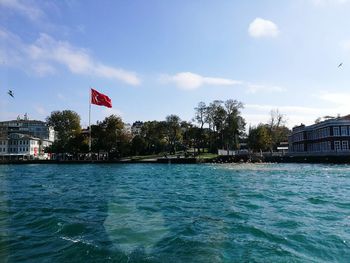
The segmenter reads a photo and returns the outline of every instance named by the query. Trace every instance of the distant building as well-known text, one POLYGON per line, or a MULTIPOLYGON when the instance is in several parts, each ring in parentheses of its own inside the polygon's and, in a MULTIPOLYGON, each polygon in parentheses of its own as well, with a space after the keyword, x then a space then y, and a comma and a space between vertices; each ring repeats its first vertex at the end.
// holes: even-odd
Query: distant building
POLYGON ((7 121, 0 122, 0 158, 3 159, 20 158, 29 159, 40 158, 45 159, 50 157, 44 152, 45 148, 49 146, 54 142, 55 138, 55 133, 52 127, 47 126, 46 122, 34 120, 30 120, 26 119, 22 119, 7 121))
POLYGON ((350 140, 350 115, 341 117, 328 119, 309 126, 302 125, 294 127, 288 141, 289 141, 289 154, 308 155, 341 155, 350 154, 349 144, 350 140))
POLYGON ((141 121, 137 121, 133 123, 131 127, 131 132, 133 136, 141 135, 141 131, 143 126, 143 122, 141 121))
POLYGON ((20 119, 19 120, 15 120, 7 121, 0 122, 0 136, 4 136, 8 135, 12 133, 17 133, 24 134, 53 142, 55 139, 55 132, 53 128, 48 126, 47 126, 46 122, 36 120, 20 119))

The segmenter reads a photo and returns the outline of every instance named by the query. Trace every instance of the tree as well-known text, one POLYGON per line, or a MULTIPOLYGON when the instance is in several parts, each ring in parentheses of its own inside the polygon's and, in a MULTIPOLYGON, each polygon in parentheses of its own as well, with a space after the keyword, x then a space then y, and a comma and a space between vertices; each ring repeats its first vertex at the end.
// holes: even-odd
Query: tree
POLYGON ((243 105, 240 101, 230 99, 226 101, 225 102, 226 115, 227 115, 225 123, 225 134, 224 139, 225 137, 225 142, 224 142, 227 146, 228 149, 238 149, 239 145, 239 143, 238 138, 244 135, 245 125, 246 124, 244 119, 241 115, 240 109, 244 108, 243 107, 243 105))
POLYGON ((145 141, 147 146, 146 149, 146 153, 158 153, 162 152, 166 150, 167 142, 165 138, 166 137, 167 129, 165 121, 148 121, 143 124, 143 125, 141 129, 141 135, 142 137, 145 141))
POLYGON ((74 154, 81 153, 87 153, 89 150, 89 146, 88 137, 81 133, 77 133, 68 141, 67 150, 67 152, 74 154))
POLYGON ((147 150, 147 145, 146 141, 142 136, 138 135, 137 135, 132 139, 131 144, 131 153, 134 155, 144 155, 148 153, 147 150))
POLYGON ((53 146, 52 149, 55 149, 56 152, 72 152, 72 149, 69 148, 69 141, 78 135, 81 131, 80 120, 80 116, 76 112, 69 110, 64 110, 62 111, 53 111, 46 119, 47 124, 52 127, 57 133, 58 137, 53 146))
POLYGON ((207 108, 206 120, 209 126, 210 134, 209 141, 209 151, 214 152, 216 152, 219 147, 220 136, 219 134, 224 125, 223 126, 226 117, 226 113, 225 110, 222 105, 223 101, 219 100, 214 100, 207 108))
POLYGON ((284 126, 286 123, 285 115, 281 114, 278 109, 275 109, 270 111, 270 119, 269 123, 270 129, 272 129, 276 127, 284 126))
POLYGON ((264 151, 269 149, 272 142, 271 134, 268 125, 264 124, 260 124, 256 127, 250 128, 249 131, 248 140, 248 144, 249 148, 255 151, 264 151))
POLYGON ((181 118, 176 115, 170 115, 166 117, 167 137, 167 141, 168 139, 170 153, 175 154, 176 152, 176 146, 177 142, 181 139, 181 131, 180 124, 181 118))
POLYGON ((119 157, 127 154, 125 145, 129 143, 131 139, 131 135, 126 133, 124 128, 124 124, 121 118, 115 115, 111 115, 105 118, 102 122, 98 122, 97 125, 92 126, 93 147, 93 151, 99 152, 100 151, 105 151, 109 153, 109 158, 119 157))
MULTIPOLYGON (((194 120, 198 123, 200 128, 199 133, 194 133, 199 137, 195 138, 195 139, 197 143, 198 152, 200 152, 200 147, 202 146, 203 148, 203 127, 206 121, 207 117, 207 107, 205 103, 203 102, 199 102, 197 107, 195 107, 195 115, 194 120)), ((203 150, 204 152, 204 149, 203 150)))
POLYGON ((201 141, 202 146, 209 144, 209 152, 216 152, 219 148, 236 149, 239 147, 239 139, 244 135, 245 127, 245 121, 241 114, 240 110, 243 108, 243 104, 236 100, 229 99, 225 101, 215 100, 206 107, 205 102, 200 102, 195 109, 195 115, 194 119, 200 127, 200 131, 199 135, 201 140, 197 138, 196 142, 201 141), (206 122, 208 125, 207 133, 205 135, 203 127, 206 122), (207 137, 207 141, 204 143, 204 137, 207 137))
POLYGON ((192 143, 191 132, 190 132, 193 127, 193 124, 189 122, 185 121, 181 121, 180 125, 181 133, 182 144, 181 145, 183 150, 187 151, 191 146, 192 148, 192 143))
POLYGON ((199 125, 201 130, 202 130, 204 125, 206 121, 207 107, 205 103, 203 102, 199 102, 197 107, 195 107, 195 120, 199 125))
POLYGON ((268 124, 271 136, 271 141, 270 150, 272 151, 277 148, 280 143, 288 140, 288 135, 290 134, 290 130, 285 126, 286 122, 285 115, 281 114, 277 108, 276 110, 272 110, 270 113, 270 119, 269 124, 268 124))

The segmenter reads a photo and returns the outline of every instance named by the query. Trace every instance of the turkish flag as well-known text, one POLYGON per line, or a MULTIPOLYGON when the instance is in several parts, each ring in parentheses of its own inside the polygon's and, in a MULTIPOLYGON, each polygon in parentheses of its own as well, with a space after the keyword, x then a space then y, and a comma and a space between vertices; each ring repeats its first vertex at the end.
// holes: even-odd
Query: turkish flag
POLYGON ((110 98, 108 96, 101 93, 93 89, 91 89, 91 103, 96 105, 105 106, 109 108, 112 108, 112 102, 110 98))

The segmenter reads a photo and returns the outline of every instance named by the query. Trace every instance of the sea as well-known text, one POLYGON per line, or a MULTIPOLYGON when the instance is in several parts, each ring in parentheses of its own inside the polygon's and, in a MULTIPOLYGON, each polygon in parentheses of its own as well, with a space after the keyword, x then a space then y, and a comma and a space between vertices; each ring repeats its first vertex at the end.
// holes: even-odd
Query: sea
POLYGON ((302 164, 190 164, 186 165, 164 164, 32 164, 28 165, 0 165, 0 262, 217 262, 350 262, 350 165, 302 164))

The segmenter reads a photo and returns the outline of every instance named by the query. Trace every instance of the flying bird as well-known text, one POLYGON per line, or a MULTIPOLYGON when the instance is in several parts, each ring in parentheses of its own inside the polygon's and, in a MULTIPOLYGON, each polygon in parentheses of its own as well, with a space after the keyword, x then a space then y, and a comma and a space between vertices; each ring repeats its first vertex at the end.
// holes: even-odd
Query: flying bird
POLYGON ((12 90, 9 90, 7 94, 13 98, 14 98, 14 94, 12 90))
POLYGON ((340 63, 338 66, 338 68, 342 67, 343 65, 343 63, 340 63))

